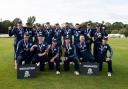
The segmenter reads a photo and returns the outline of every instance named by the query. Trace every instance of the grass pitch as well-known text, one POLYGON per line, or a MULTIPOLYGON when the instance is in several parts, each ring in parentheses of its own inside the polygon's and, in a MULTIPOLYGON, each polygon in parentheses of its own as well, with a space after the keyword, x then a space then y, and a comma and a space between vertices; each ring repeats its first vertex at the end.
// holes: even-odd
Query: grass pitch
POLYGON ((64 72, 63 69, 60 76, 55 75, 55 71, 49 71, 47 68, 45 72, 38 72, 38 76, 36 78, 26 79, 16 79, 16 71, 14 68, 14 64, 13 55, 14 57, 13 48, 13 38, 0 38, 0 85, 1 89, 128 89, 128 38, 113 38, 109 40, 110 45, 113 47, 114 54, 113 57, 113 67, 114 73, 113 71, 112 77, 107 77, 107 65, 105 62, 103 66, 103 71, 97 76, 82 76, 84 75, 76 76, 74 75, 72 70, 68 72, 64 72))

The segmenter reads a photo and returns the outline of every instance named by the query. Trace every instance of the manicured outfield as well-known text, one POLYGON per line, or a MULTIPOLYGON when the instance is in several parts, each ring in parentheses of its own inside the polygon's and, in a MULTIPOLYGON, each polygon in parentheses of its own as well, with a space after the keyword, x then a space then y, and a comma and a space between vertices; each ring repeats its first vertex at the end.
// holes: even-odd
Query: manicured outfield
POLYGON ((16 70, 14 69, 13 52, 13 39, 11 38, 0 38, 0 88, 3 89, 128 89, 128 38, 116 38, 110 39, 109 43, 110 43, 113 48, 114 52, 113 61, 113 67, 114 71, 112 75, 112 77, 107 77, 107 66, 104 62, 104 68, 102 74, 101 72, 99 76, 85 76, 79 75, 81 76, 75 76, 73 73, 73 69, 69 72, 64 72, 63 69, 60 76, 55 75, 55 71, 51 71, 47 70, 44 72, 38 72, 38 76, 36 78, 28 79, 22 79, 20 80, 16 79, 16 70))

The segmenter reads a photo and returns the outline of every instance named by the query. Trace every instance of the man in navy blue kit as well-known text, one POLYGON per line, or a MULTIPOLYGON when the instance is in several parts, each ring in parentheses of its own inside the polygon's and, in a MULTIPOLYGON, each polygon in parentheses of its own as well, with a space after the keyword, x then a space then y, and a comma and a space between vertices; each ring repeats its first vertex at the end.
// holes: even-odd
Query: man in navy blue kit
POLYGON ((33 43, 34 31, 31 24, 30 23, 26 23, 26 27, 24 27, 24 33, 28 33, 29 35, 29 42, 33 43))
POLYGON ((43 35, 43 29, 41 28, 41 24, 37 23, 35 24, 34 33, 34 42, 35 44, 38 43, 38 36, 36 35, 41 34, 43 35))
POLYGON ((43 31, 44 41, 45 42, 49 45, 52 43, 52 39, 54 34, 53 29, 50 24, 51 23, 47 22, 45 27, 43 31))
POLYGON ((105 36, 102 40, 102 44, 100 44, 100 45, 97 52, 98 58, 99 68, 101 72, 102 70, 102 65, 104 61, 108 64, 108 76, 111 76, 112 72, 112 58, 113 52, 111 46, 108 44, 107 43, 108 38, 106 37, 105 36), (107 52, 109 52, 109 56, 108 57, 107 52))
POLYGON ((25 32, 23 40, 20 40, 17 45, 16 55, 17 63, 18 65, 22 65, 22 62, 25 61, 25 64, 30 64, 31 62, 32 57, 31 59, 32 56, 30 50, 30 49, 32 45, 31 41, 30 43, 29 40, 29 35, 30 34, 26 33, 25 32))
POLYGON ((69 37, 71 45, 72 43, 72 38, 73 32, 73 28, 72 28, 68 25, 70 24, 66 22, 64 27, 62 31, 63 36, 64 40, 65 40, 67 36, 69 37))
POLYGON ((92 35, 93 29, 91 28, 91 24, 89 23, 87 23, 87 28, 85 29, 83 29, 82 33, 85 37, 85 40, 87 45, 90 50, 91 50, 92 39, 92 35))
POLYGON ((94 62, 94 58, 92 54, 90 49, 88 47, 86 43, 84 35, 80 35, 80 39, 79 37, 80 41, 77 45, 76 49, 77 55, 81 63, 82 62, 89 62, 87 61, 91 62, 94 62))
POLYGON ((76 52, 75 46, 70 43, 70 38, 67 36, 65 39, 65 44, 63 45, 64 55, 65 58, 64 63, 64 70, 67 71, 69 70, 69 66, 70 62, 74 62, 74 66, 75 72, 74 70, 75 75, 79 75, 79 61, 77 57, 76 52))
POLYGON ((59 50, 60 52, 59 47, 57 44, 57 40, 56 39, 52 39, 52 44, 50 46, 48 52, 49 50, 48 55, 48 61, 49 67, 51 70, 54 69, 54 62, 56 65, 56 74, 59 75, 60 73, 60 61, 59 52, 60 54, 59 50))
POLYGON ((95 60, 96 62, 98 58, 97 57, 97 51, 99 50, 97 50, 102 42, 103 37, 105 36, 102 30, 101 29, 100 24, 96 24, 96 28, 93 32, 93 34, 94 40, 93 38, 94 45, 94 49, 93 54, 95 58, 95 60))
POLYGON ((74 45, 76 46, 79 42, 79 37, 82 33, 79 23, 78 25, 78 22, 75 26, 75 28, 73 32, 74 38, 74 45))
POLYGON ((62 36, 62 30, 59 24, 57 23, 56 22, 53 35, 54 39, 58 40, 57 41, 57 44, 60 48, 62 44, 62 38, 61 40, 62 36))
POLYGON ((48 47, 47 42, 46 44, 43 40, 43 35, 41 34, 36 35, 38 36, 38 42, 34 45, 31 47, 31 51, 35 52, 34 53, 34 57, 33 55, 32 62, 33 64, 40 63, 40 67, 39 65, 40 71, 44 71, 45 67, 44 69, 45 65, 45 63, 47 60, 48 47))
MULTIPOLYGON (((17 26, 12 28, 10 26, 8 32, 9 36, 13 36, 13 34, 15 38, 14 39, 14 59, 15 61, 16 59, 16 50, 18 42, 23 39, 24 31, 24 29, 22 25, 22 21, 20 19, 17 23, 17 26)), ((15 68, 17 68, 17 67, 16 60, 15 62, 15 68)))

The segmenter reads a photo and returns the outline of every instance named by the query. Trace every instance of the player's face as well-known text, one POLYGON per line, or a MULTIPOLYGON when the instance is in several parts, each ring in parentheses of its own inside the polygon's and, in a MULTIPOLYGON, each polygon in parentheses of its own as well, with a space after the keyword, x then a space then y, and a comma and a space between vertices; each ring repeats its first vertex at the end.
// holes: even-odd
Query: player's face
POLYGON ((90 29, 91 27, 91 25, 87 25, 87 28, 90 29))
POLYGON ((46 27, 49 28, 51 27, 50 24, 46 24, 46 27))
POLYGON ((29 36, 24 35, 24 40, 27 41, 29 40, 29 36))
POLYGON ((58 25, 55 26, 57 29, 61 27, 58 25))
POLYGON ((84 42, 85 41, 85 37, 84 36, 80 36, 80 42, 84 42))
POLYGON ((75 28, 78 29, 80 28, 80 25, 75 25, 75 28))
POLYGON ((100 27, 96 27, 96 29, 99 33, 100 30, 100 27))
POLYGON ((66 39, 65 42, 67 44, 71 43, 70 42, 70 39, 66 39))
POLYGON ((39 29, 40 27, 36 25, 36 29, 39 29))
POLYGON ((17 27, 19 28, 23 26, 22 25, 21 23, 17 23, 17 27))
POLYGON ((42 42, 43 41, 43 37, 41 36, 39 36, 38 39, 39 42, 42 42))
POLYGON ((69 26, 69 24, 66 23, 65 26, 67 29, 69 26))

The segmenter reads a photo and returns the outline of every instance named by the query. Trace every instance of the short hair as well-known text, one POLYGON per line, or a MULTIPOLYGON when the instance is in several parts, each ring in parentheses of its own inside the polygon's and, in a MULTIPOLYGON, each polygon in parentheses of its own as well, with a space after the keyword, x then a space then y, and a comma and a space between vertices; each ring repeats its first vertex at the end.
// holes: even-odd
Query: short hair
POLYGON ((87 26, 91 26, 91 23, 87 23, 87 26))
POLYGON ((59 24, 60 23, 56 23, 55 26, 58 26, 59 24))
POLYGON ((64 23, 69 25, 69 23, 67 22, 64 23))
POLYGON ((77 25, 81 25, 78 23, 74 24, 77 25))
POLYGON ((82 33, 80 36, 84 36, 82 33))
POLYGON ((39 23, 34 24, 39 27, 41 27, 41 24, 39 23))
POLYGON ((50 24, 50 22, 46 22, 46 24, 50 24))

